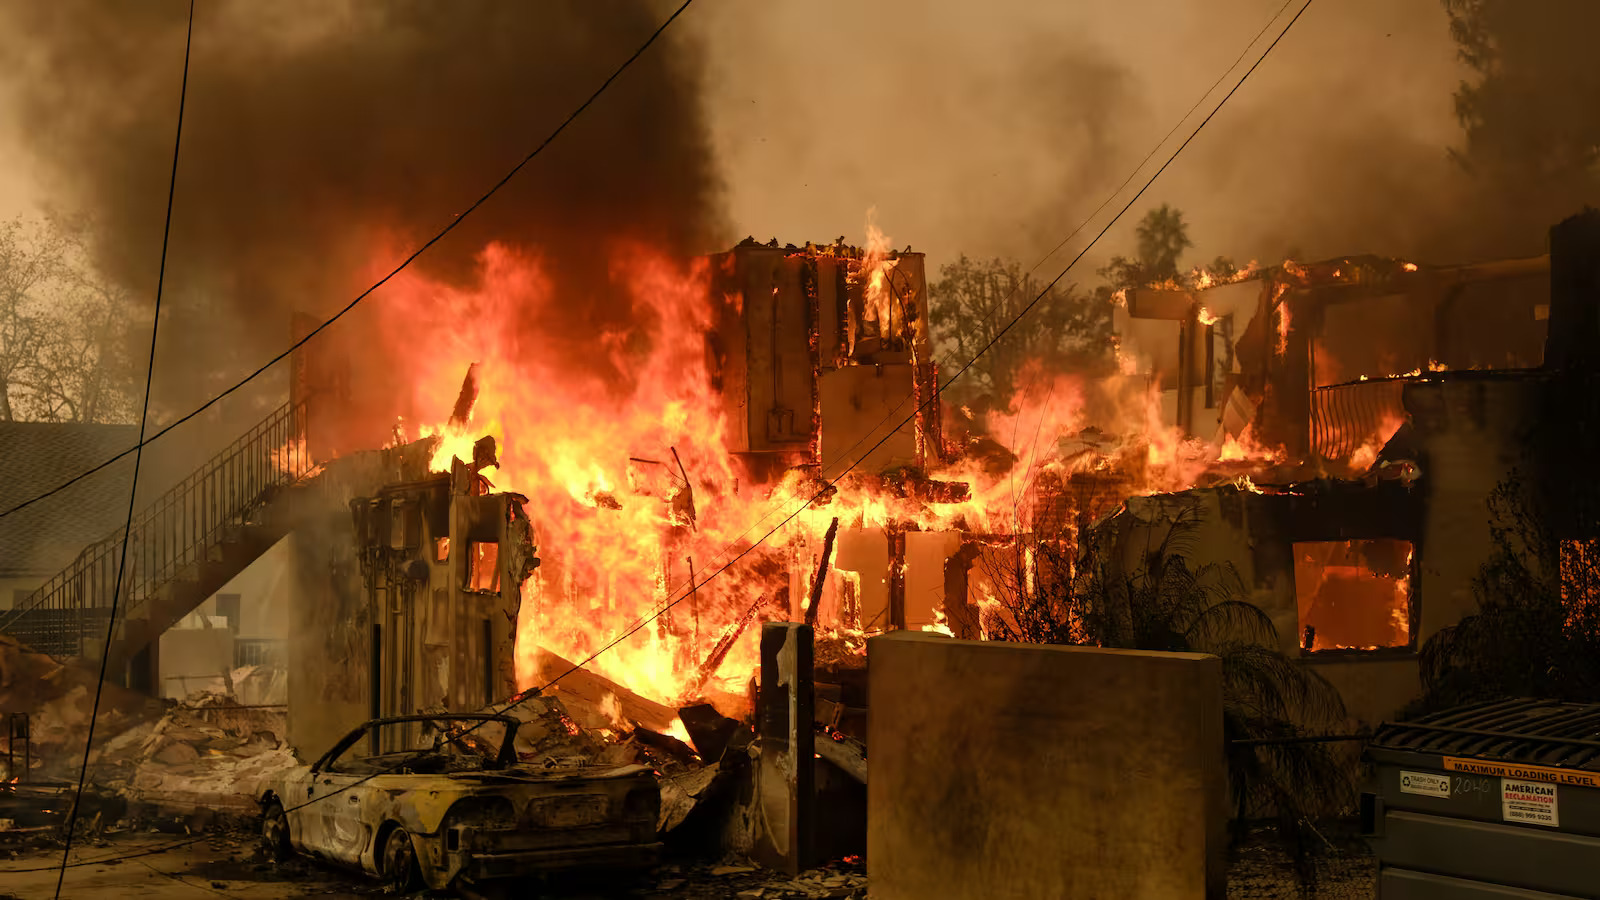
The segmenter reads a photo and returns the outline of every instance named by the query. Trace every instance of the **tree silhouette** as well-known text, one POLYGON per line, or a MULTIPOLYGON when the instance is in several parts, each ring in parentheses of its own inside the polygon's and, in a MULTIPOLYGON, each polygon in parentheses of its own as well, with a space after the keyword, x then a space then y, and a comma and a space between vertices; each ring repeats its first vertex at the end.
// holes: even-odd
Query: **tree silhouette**
POLYGON ((1001 405, 1009 402, 1017 389, 1017 376, 1025 364, 1035 363, 1047 371, 1102 374, 1110 364, 1110 308, 1105 299, 1080 290, 1073 284, 1059 284, 1046 290, 1044 283, 1023 272, 1018 262, 998 259, 974 260, 963 255, 957 262, 941 267, 939 280, 930 286, 930 318, 945 353, 962 364, 994 341, 994 345, 973 363, 973 380, 964 392, 968 396, 986 394, 1001 405), (1043 296, 1024 320, 1000 334, 1042 291, 1043 296))

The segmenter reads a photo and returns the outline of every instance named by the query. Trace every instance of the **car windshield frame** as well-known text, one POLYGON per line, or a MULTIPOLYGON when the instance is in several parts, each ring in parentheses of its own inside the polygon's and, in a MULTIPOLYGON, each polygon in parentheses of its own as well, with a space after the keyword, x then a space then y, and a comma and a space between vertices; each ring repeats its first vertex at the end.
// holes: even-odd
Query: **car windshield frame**
MULTIPOLYGON (((311 767, 311 774, 338 773, 332 766, 360 741, 376 729, 391 725, 417 723, 433 723, 437 725, 453 725, 463 722, 472 722, 474 730, 484 722, 493 722, 505 727, 504 738, 495 757, 483 756, 483 770, 502 770, 516 764, 515 737, 520 721, 510 715, 478 713, 447 713, 387 717, 369 720, 354 729, 321 756, 311 767)), ((430 752, 423 749, 408 751, 395 751, 395 754, 408 754, 415 756, 430 752)))

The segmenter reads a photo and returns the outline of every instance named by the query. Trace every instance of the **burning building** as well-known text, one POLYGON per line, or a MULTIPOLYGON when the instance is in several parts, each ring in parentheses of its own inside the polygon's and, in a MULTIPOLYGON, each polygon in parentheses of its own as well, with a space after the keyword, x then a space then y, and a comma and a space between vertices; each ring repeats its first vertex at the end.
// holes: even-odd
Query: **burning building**
MULTIPOLYGON (((833 728, 860 712, 844 671, 862 665, 865 636, 895 628, 940 631, 962 637, 1043 639, 1006 601, 1044 578, 1072 579, 1081 538, 1093 531, 1098 564, 1124 575, 1179 517, 1198 520, 1200 557, 1231 562, 1289 653, 1329 676, 1359 719, 1385 718, 1415 694, 1418 645, 1469 610, 1484 495, 1506 475, 1552 377, 1543 330, 1559 309, 1582 310, 1552 287, 1550 258, 1445 268, 1367 258, 1247 270, 1228 282, 1129 291, 1117 313, 1122 372, 1104 379, 1038 373, 1009 405, 984 417, 940 407, 923 259, 875 235, 867 247, 746 242, 723 254, 686 261, 619 246, 607 278, 631 311, 626 328, 593 334, 594 371, 576 370, 530 322, 555 298, 535 256, 491 244, 472 279, 449 285, 406 273, 384 299, 374 339, 403 347, 421 332, 432 339, 381 377, 403 412, 373 435, 371 397, 347 347, 313 341, 295 361, 290 414, 251 449, 251 515, 294 540, 289 737, 294 745, 323 745, 357 718, 480 705, 557 679, 600 718, 584 725, 682 730, 671 710, 704 699, 731 713, 749 708, 762 622, 813 623, 820 698, 833 728)), ((205 599, 199 585, 168 604, 141 635, 205 599)), ((222 522, 182 551, 201 559, 230 532, 222 522)), ((56 580, 85 610, 102 606, 70 576, 56 580)), ((150 641, 122 639, 124 656, 150 641)), ((150 597, 177 596, 153 580, 150 597)))
POLYGON ((1352 718, 1372 723, 1391 717, 1419 695, 1418 651, 1431 636, 1476 610, 1473 582, 1490 553, 1489 495, 1515 476, 1559 533, 1571 538, 1581 531, 1581 466, 1569 455, 1593 444, 1585 435, 1536 432, 1542 418, 1582 421, 1581 373, 1592 369, 1581 335, 1593 332, 1595 213, 1587 213, 1553 229, 1551 256, 1466 266, 1430 267, 1394 260, 1351 258, 1258 271, 1233 285, 1128 292, 1125 323, 1139 347, 1156 347, 1143 361, 1163 385, 1163 415, 1197 438, 1281 447, 1286 464, 1253 472, 1251 481, 1131 499, 1105 523, 1101 536, 1108 573, 1129 573, 1141 564, 1141 549, 1159 542, 1180 520, 1193 523, 1196 565, 1226 563, 1239 573, 1249 600, 1273 619, 1283 652, 1318 671, 1340 690, 1352 718))

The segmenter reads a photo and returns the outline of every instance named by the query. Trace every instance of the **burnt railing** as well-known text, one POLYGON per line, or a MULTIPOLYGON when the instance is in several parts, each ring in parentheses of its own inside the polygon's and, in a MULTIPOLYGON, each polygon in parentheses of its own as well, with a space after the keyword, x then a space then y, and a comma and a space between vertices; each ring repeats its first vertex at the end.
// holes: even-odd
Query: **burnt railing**
MULTIPOLYGON (((189 476, 154 501, 133 518, 116 614, 119 623, 138 617, 153 594, 186 574, 197 574, 210 549, 222 541, 228 530, 243 525, 272 498, 273 491, 309 475, 314 467, 306 453, 303 430, 304 402, 281 406, 189 476)), ((122 554, 123 528, 84 549, 75 560, 13 609, 0 614, 0 631, 38 650, 59 657, 83 655, 85 648, 104 642, 122 554)))
POLYGON ((1380 434, 1386 419, 1403 420, 1404 413, 1401 397, 1406 378, 1389 378, 1379 380, 1359 381, 1313 389, 1311 393, 1311 443, 1313 452, 1322 460, 1347 462, 1364 444, 1387 436, 1380 434))

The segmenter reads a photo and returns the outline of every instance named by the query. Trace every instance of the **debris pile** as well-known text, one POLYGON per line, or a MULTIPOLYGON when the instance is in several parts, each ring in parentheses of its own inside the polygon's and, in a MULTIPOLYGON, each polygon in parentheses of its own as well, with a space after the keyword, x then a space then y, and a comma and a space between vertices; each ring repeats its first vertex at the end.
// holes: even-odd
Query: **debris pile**
POLYGON ((742 860, 732 860, 715 865, 701 866, 667 865, 655 872, 656 883, 647 892, 652 897, 735 897, 744 900, 861 900, 867 896, 867 877, 857 857, 828 866, 806 871, 793 878, 754 865, 742 860))
MULTIPOLYGON (((28 758, 29 772, 8 773, 7 778, 22 777, 26 780, 76 779, 82 759, 82 748, 89 721, 94 715, 97 668, 61 663, 0 634, 0 711, 28 717, 27 736, 12 740, 9 730, 0 734, 0 763, 9 755, 20 768, 22 758, 28 758)), ((112 737, 160 719, 167 704, 107 682, 101 690, 96 734, 112 737)))
MULTIPOLYGON (((118 735, 101 748, 95 761, 93 779, 125 795, 134 814, 150 818, 212 819, 218 816, 252 818, 258 813, 257 800, 266 781, 278 773, 301 763, 284 740, 286 709, 277 706, 239 703, 232 694, 207 691, 194 693, 183 704, 172 707, 157 723, 118 735)), ((246 674, 270 685, 274 677, 268 672, 246 674)))

